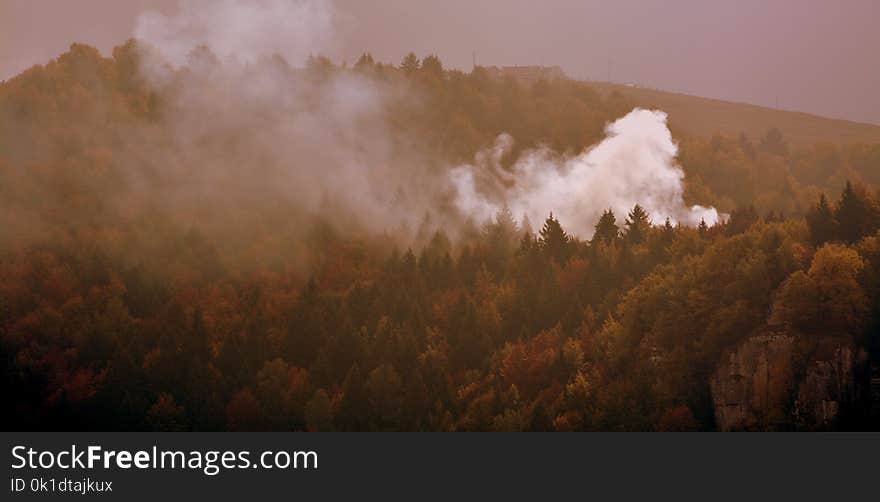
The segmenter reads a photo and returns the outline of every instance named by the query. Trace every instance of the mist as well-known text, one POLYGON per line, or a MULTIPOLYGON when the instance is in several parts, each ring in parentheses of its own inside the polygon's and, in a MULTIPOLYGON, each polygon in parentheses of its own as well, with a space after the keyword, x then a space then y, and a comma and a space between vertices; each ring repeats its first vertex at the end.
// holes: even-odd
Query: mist
MULTIPOLYGON (((548 148, 529 149, 511 164, 507 162, 516 139, 505 132, 464 166, 431 149, 427 131, 409 131, 395 124, 394 113, 421 113, 423 97, 417 84, 401 72, 339 67, 321 56, 343 38, 332 3, 318 0, 205 1, 190 0, 173 16, 150 11, 138 18, 133 33, 137 67, 125 85, 137 85, 156 102, 149 121, 105 117, 103 108, 95 107, 89 120, 98 125, 112 123, 113 151, 82 150, 83 163, 98 160, 113 167, 114 175, 95 178, 102 204, 82 208, 93 222, 114 222, 122 228, 139 228, 147 214, 176 231, 196 230, 208 239, 227 262, 259 266, 266 263, 289 264, 304 271, 310 267, 308 245, 317 227, 348 237, 378 239, 400 248, 423 246, 438 229, 459 241, 506 206, 518 217, 541 223, 552 211, 570 233, 588 239, 601 212, 611 208, 620 219, 637 203, 645 207, 654 223, 714 224, 721 218, 714 208, 684 205, 684 173, 676 163, 677 150, 663 112, 637 109, 607 125, 605 139, 576 155, 560 154, 548 148)), ((29 208, 11 220, 37 238, 61 222, 29 208)), ((36 159, 47 149, 23 146, 10 150, 36 159)), ((52 200, 43 187, 34 188, 42 200, 52 200)), ((82 122, 84 138, 93 131, 82 122)), ((152 227, 144 235, 158 235, 152 227)))
MULTIPOLYGON (((134 34, 142 50, 141 73, 161 94, 170 97, 163 118, 172 146, 152 156, 151 161, 170 181, 162 192, 149 192, 176 212, 201 215, 199 223, 228 230, 230 226, 264 225, 259 208, 289 207, 290 219, 316 217, 349 234, 386 232, 406 240, 428 211, 439 215, 450 188, 448 179, 431 174, 427 157, 406 138, 396 137, 387 127, 388 102, 419 99, 403 84, 336 67, 321 56, 338 37, 333 8, 330 2, 270 0, 254 2, 228 0, 218 3, 198 0, 186 2, 175 16, 146 12, 138 21, 134 34)), ((288 226, 303 227, 305 219, 288 226)), ((445 221, 437 216, 435 225, 445 221)))
MULTIPOLYGON (((515 139, 502 133, 493 145, 476 155, 474 163, 451 169, 448 176, 431 176, 416 148, 405 149, 391 139, 382 114, 387 98, 407 89, 350 72, 330 72, 318 81, 297 71, 337 40, 332 4, 315 0, 291 1, 280 0, 207 2, 195 0, 185 3, 174 17, 147 12, 138 20, 134 35, 146 48, 142 72, 158 87, 175 80, 169 74, 176 69, 178 86, 170 121, 174 129, 176 158, 165 163, 187 165, 199 179, 184 186, 214 187, 202 193, 203 198, 215 195, 227 201, 232 192, 242 199, 233 203, 244 204, 271 197, 294 201, 306 210, 332 209, 357 216, 358 226, 379 232, 416 224, 426 211, 452 218, 443 202, 450 194, 462 216, 482 223, 506 205, 517 215, 541 222, 551 211, 576 235, 589 237, 602 211, 609 209, 622 216, 637 203, 644 205, 654 223, 671 222, 694 226, 702 220, 711 225, 720 221, 716 209, 683 204, 683 170, 674 162, 677 152, 663 112, 637 109, 607 126, 607 139, 577 155, 564 157, 544 148, 526 152, 507 170, 500 165, 515 139), (205 142, 199 138, 227 138, 219 143, 205 142)), ((182 199, 193 195, 189 191, 178 194, 182 199)))
POLYGON ((167 61, 177 66, 185 65, 193 48, 200 45, 207 46, 221 59, 231 59, 246 63, 256 61, 263 57, 277 54, 293 65, 303 65, 310 55, 327 52, 338 39, 333 36, 336 30, 333 4, 324 0, 259 0, 255 1, 231 0, 210 1, 202 0, 184 0, 175 14, 170 16, 154 11, 143 12, 136 21, 133 35, 137 39, 148 43, 159 51, 167 61))

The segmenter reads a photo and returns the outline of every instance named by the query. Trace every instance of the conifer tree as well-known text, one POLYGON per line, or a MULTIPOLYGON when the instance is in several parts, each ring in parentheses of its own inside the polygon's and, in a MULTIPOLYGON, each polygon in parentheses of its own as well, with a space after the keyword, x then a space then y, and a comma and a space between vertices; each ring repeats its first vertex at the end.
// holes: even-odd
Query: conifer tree
POLYGON ((835 239, 837 232, 837 225, 832 211, 824 194, 821 194, 819 199, 815 206, 808 212, 806 217, 810 233, 811 240, 814 245, 819 246, 824 243, 835 239))
POLYGON ((619 234, 619 228, 616 223, 616 219, 611 209, 604 211, 595 227, 595 231, 592 241, 594 243, 599 242, 610 243, 616 240, 619 234))
POLYGON ((861 187, 857 187, 848 181, 843 191, 835 214, 839 232, 839 236, 844 242, 853 243, 874 232, 878 225, 876 212, 873 202, 865 190, 861 187))
POLYGON ((709 228, 704 218, 701 218, 700 224, 697 227, 699 235, 703 237, 709 236, 708 235, 709 228))
POLYGON ((419 70, 421 66, 419 59, 412 51, 405 56, 400 65, 400 69, 407 74, 411 74, 419 70))
POLYGON ((638 244, 643 242, 647 235, 650 225, 648 213, 637 203, 629 213, 625 221, 625 237, 627 242, 631 244, 638 244))
POLYGON ((551 212, 549 216, 545 221, 543 228, 539 231, 539 243, 544 251, 551 257, 558 262, 564 262, 567 257, 568 249, 570 238, 563 229, 557 219, 556 219, 551 212))

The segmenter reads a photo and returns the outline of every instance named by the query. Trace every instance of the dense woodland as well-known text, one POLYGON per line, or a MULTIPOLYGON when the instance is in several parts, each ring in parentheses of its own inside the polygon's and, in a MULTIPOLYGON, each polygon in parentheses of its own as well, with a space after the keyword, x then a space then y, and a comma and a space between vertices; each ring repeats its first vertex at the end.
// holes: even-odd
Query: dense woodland
MULTIPOLYGON (((688 202, 714 205, 731 216, 725 224, 692 228, 651 221, 639 205, 626 214, 604 213, 589 241, 569 234, 552 213, 542 222, 522 222, 503 210, 491 221, 470 223, 467 230, 424 227, 406 242, 383 234, 348 233, 321 210, 292 216, 286 204, 262 206, 245 234, 225 233, 151 205, 126 206, 137 190, 129 172, 164 141, 168 97, 139 78, 137 45, 129 41, 104 58, 93 48, 77 44, 57 59, 0 84, 0 345, 4 383, 3 418, 12 429, 300 430, 714 430, 709 378, 723 353, 753 334, 784 331, 808 346, 819 337, 847 338, 880 360, 880 145, 819 145, 794 151, 778 129, 759 137, 688 136, 672 130, 679 145, 688 202), (124 136, 135 130, 148 148, 135 152, 124 136)), ((393 135, 421 146, 438 167, 468 160, 504 131, 517 138, 516 150, 545 144, 557 152, 578 151, 602 139, 604 125, 637 106, 614 94, 603 98, 587 84, 568 80, 540 81, 530 86, 491 78, 479 67, 468 73, 445 69, 438 58, 409 56, 397 65, 379 64, 366 54, 350 67, 314 57, 303 71, 314 80, 345 71, 408 89, 407 98, 390 103, 385 113, 393 135)), ((871 428, 866 411, 854 405, 840 428, 871 428)))

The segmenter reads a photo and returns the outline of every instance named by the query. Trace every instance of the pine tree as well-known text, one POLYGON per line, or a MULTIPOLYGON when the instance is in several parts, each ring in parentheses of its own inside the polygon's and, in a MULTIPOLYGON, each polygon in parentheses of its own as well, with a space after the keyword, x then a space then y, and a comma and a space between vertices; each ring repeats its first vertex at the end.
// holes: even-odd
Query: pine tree
POLYGON ((420 69, 421 65, 419 58, 412 52, 411 52, 405 56, 400 65, 400 69, 407 74, 412 74, 420 69))
POLYGON ((674 239, 675 233, 675 229, 671 222, 670 218, 667 217, 662 228, 661 238, 664 245, 670 244, 674 239))
POLYGON ((517 224, 508 206, 506 205, 497 212, 495 219, 495 227, 500 234, 511 237, 518 232, 517 224))
POLYGON ((743 233, 760 220, 756 208, 752 205, 736 207, 731 213, 730 217, 726 225, 726 235, 731 236, 743 233))
POLYGON ((625 231, 624 235, 627 242, 631 244, 638 244, 643 242, 647 235, 650 225, 648 213, 637 203, 628 214, 625 224, 625 231))
POLYGON ((700 224, 697 227, 699 235, 704 238, 708 236, 709 228, 704 218, 701 218, 700 224))
POLYGON ((835 240, 837 232, 837 225, 832 211, 824 194, 821 194, 819 200, 815 206, 807 213, 806 217, 810 233, 811 239, 814 245, 819 246, 829 241, 835 240))
POLYGON ((835 216, 838 224, 839 236, 844 242, 855 243, 865 236, 874 232, 878 227, 877 214, 873 202, 865 190, 861 187, 857 187, 848 181, 838 204, 835 216))
POLYGON ((539 243, 542 249, 551 257, 558 262, 563 262, 567 259, 568 249, 570 238, 563 229, 557 219, 551 213, 545 221, 543 228, 539 231, 539 243))
POLYGON ((595 231, 592 241, 594 243, 599 242, 610 243, 616 240, 619 234, 619 228, 616 223, 616 219, 611 209, 604 211, 595 227, 595 231))
POLYGON ((516 222, 509 208, 505 205, 496 215, 494 222, 491 221, 486 223, 483 228, 483 232, 487 245, 488 259, 490 268, 493 273, 498 274, 503 270, 505 262, 515 251, 517 244, 518 231, 516 222))
POLYGON ((782 133, 779 129, 774 128, 767 131, 765 135, 761 140, 759 148, 763 151, 783 156, 788 155, 788 145, 782 133))
POLYGON ((532 225, 530 219, 527 214, 524 213, 521 222, 520 226, 522 233, 534 234, 534 230, 532 225))
POLYGON ((354 66, 355 69, 361 71, 372 69, 375 65, 374 59, 370 53, 364 52, 357 61, 354 66))
POLYGON ((421 70, 426 73, 442 78, 444 69, 441 60, 437 56, 432 54, 425 57, 422 61, 421 70))

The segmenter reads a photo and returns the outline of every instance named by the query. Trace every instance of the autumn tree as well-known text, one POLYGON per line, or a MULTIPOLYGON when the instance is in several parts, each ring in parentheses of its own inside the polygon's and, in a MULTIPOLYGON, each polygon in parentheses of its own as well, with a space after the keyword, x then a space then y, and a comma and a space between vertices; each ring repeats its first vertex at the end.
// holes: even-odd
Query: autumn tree
POLYGON ((771 322, 794 327, 803 332, 826 334, 836 334, 857 335, 865 324, 869 306, 867 296, 860 283, 859 279, 864 266, 864 261, 854 249, 838 244, 826 244, 817 251, 807 272, 797 271, 781 286, 774 303, 771 322))

